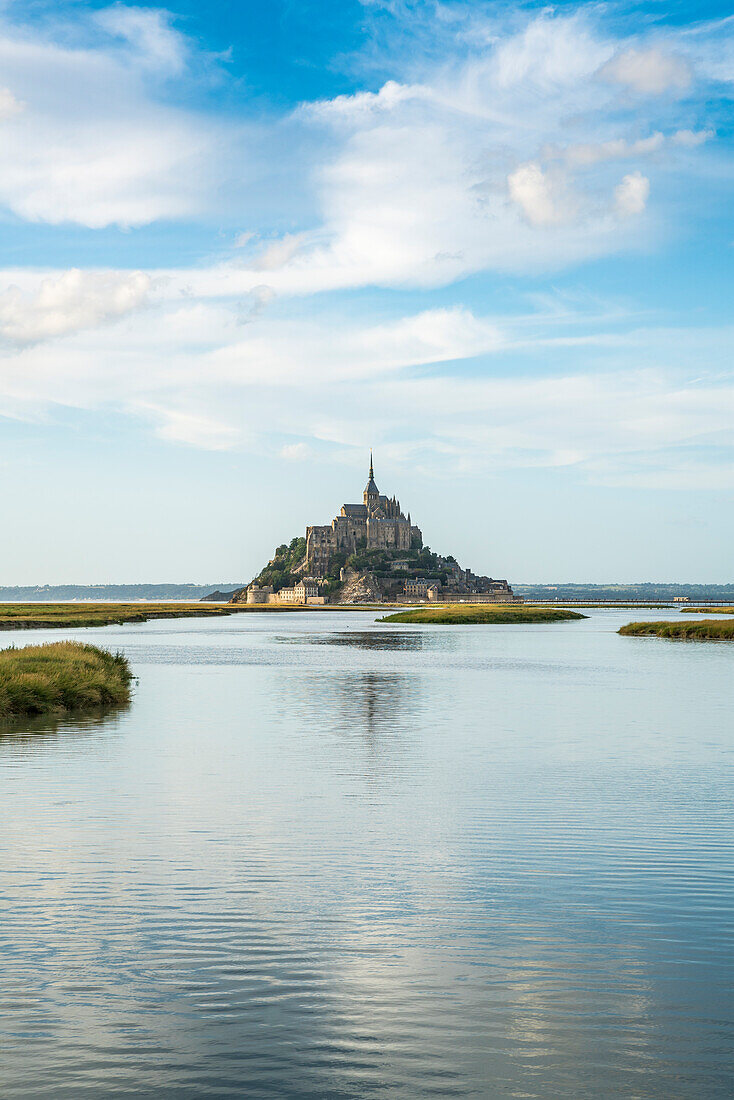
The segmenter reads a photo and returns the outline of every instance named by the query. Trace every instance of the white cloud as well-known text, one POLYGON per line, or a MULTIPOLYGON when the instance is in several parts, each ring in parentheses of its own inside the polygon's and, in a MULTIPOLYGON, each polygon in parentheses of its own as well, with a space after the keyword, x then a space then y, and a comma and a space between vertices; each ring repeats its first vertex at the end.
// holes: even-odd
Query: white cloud
POLYGON ((551 180, 537 163, 527 163, 520 166, 508 176, 508 186, 510 197, 520 208, 525 218, 531 225, 538 226, 552 225, 562 220, 562 214, 554 197, 551 180))
POLYGON ((215 418, 198 413, 149 403, 140 402, 132 407, 136 412, 153 420, 156 425, 156 436, 165 440, 207 450, 229 450, 241 444, 243 439, 242 431, 215 418))
POLYGON ((693 131, 689 129, 683 129, 674 133, 671 140, 675 144, 690 148, 694 148, 711 139, 714 135, 714 131, 708 130, 693 131))
POLYGON ((625 175, 615 189, 615 206, 618 213, 623 217, 641 214, 644 210, 649 196, 650 186, 649 179, 638 171, 625 175))
POLYGON ((320 385, 329 382, 352 381, 398 371, 415 365, 443 363, 497 350, 504 341, 496 326, 464 309, 437 309, 379 324, 352 324, 333 326, 327 321, 274 321, 245 327, 239 337, 213 350, 202 360, 201 366, 210 380, 217 379, 233 384, 262 384, 274 388, 304 384, 320 385))
POLYGON ((293 258, 308 239, 306 233, 289 234, 267 245, 263 250, 254 260, 252 265, 255 270, 270 271, 281 268, 293 258))
POLYGON ((172 28, 170 13, 159 9, 131 7, 121 3, 117 3, 96 13, 94 18, 100 27, 112 36, 122 39, 132 48, 135 63, 148 65, 159 74, 180 72, 184 65, 187 51, 183 36, 172 28))
POLYGON ((106 33, 94 44, 76 48, 14 28, 0 18, 0 62, 4 87, 0 95, 0 204, 25 220, 55 223, 72 222, 94 228, 115 224, 133 226, 192 214, 209 202, 208 191, 219 170, 220 125, 183 110, 158 103, 153 88, 165 69, 169 73, 183 64, 184 49, 162 13, 119 6, 98 14, 97 20, 108 31, 126 35, 125 49, 117 48, 106 33))
POLYGON ((459 308, 431 310, 392 322, 364 329, 355 334, 353 355, 360 354, 360 349, 364 349, 364 354, 379 369, 394 368, 413 365, 446 362, 456 359, 466 359, 484 353, 498 350, 505 341, 494 323, 476 317, 468 310, 459 308))
POLYGON ((28 293, 13 285, 0 296, 0 332, 6 339, 21 344, 28 344, 90 328, 105 322, 118 319, 146 305, 152 286, 152 278, 141 271, 131 273, 87 271, 72 269, 60 275, 44 279, 36 291, 28 293))
POLYGON ((685 91, 690 85, 692 77, 690 66, 684 58, 654 46, 646 49, 628 48, 619 53, 602 67, 599 74, 604 79, 615 82, 642 94, 659 95, 669 91, 680 92, 685 91))
POLYGON ((20 103, 9 89, 0 87, 0 121, 4 119, 10 118, 22 111, 24 105, 20 103))
POLYGON ((382 112, 389 112, 399 104, 415 99, 430 98, 430 90, 419 86, 404 85, 389 79, 376 93, 367 91, 338 96, 330 100, 321 100, 303 106, 299 112, 310 118, 320 118, 331 123, 338 122, 347 122, 352 125, 356 121, 369 122, 382 112))
POLYGON ((306 444, 301 442, 300 443, 288 444, 284 445, 280 450, 280 456, 290 461, 299 462, 309 459, 313 454, 313 449, 306 444))
POLYGON ((601 163, 614 160, 645 156, 661 150, 665 143, 665 136, 658 131, 648 137, 630 142, 623 138, 619 138, 599 143, 586 143, 569 146, 561 150, 548 150, 549 157, 563 158, 569 166, 585 168, 601 163))
POLYGON ((246 308, 241 320, 249 322, 259 317, 276 296, 276 294, 272 287, 266 284, 254 286, 247 296, 246 303, 246 308))
POLYGON ((503 35, 496 43, 492 61, 494 83, 501 89, 532 85, 545 89, 576 85, 591 75, 609 55, 609 47, 595 35, 589 23, 580 14, 567 17, 544 13, 530 21, 519 33, 503 35))

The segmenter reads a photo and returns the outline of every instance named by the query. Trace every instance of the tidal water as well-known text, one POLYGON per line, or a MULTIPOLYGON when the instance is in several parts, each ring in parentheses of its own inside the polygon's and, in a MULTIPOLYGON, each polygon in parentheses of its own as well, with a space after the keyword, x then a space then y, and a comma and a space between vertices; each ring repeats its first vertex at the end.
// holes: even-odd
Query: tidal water
POLYGON ((125 651, 139 680, 129 709, 89 720, 19 727, 0 738, 0 1094, 1 1098, 193 1097, 344 1098, 478 1097, 731 1100, 734 1085, 734 645, 619 637, 615 629, 629 619, 671 617, 677 613, 602 610, 583 622, 523 626, 427 627, 378 625, 373 614, 345 612, 288 613, 12 635, 14 644, 71 636, 125 651))

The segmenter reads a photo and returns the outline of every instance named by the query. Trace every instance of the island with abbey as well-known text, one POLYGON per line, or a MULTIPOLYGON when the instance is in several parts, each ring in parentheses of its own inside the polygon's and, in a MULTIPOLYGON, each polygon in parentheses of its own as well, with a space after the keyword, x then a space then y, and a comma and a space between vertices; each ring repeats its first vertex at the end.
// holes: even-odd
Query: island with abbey
POLYGON ((254 604, 287 604, 316 605, 328 603, 351 604, 370 602, 464 601, 482 603, 511 602, 517 599, 507 581, 474 574, 471 570, 462 568, 453 556, 441 556, 424 546, 421 529, 412 522, 410 513, 405 515, 398 500, 380 493, 375 480, 371 455, 369 473, 361 504, 343 504, 330 524, 308 526, 304 535, 278 547, 274 556, 251 584, 233 594, 232 602, 254 604))

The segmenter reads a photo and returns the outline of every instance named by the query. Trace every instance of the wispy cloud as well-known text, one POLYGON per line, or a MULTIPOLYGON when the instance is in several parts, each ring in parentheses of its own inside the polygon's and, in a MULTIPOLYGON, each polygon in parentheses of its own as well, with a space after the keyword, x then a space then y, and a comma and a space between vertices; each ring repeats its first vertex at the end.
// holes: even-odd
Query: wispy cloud
MULTIPOLYGON (((0 409, 18 414, 64 407, 119 410, 149 423, 160 439, 209 450, 251 449, 292 459, 307 454, 308 440, 317 440, 322 451, 378 442, 400 461, 443 476, 543 467, 568 470, 576 480, 615 479, 631 484, 635 461, 645 478, 657 453, 674 481, 673 471, 688 462, 689 448, 717 446, 724 465, 734 453, 734 379, 714 373, 697 377, 701 355, 712 368, 725 362, 730 332, 620 327, 618 315, 543 312, 521 318, 482 318, 464 309, 426 311, 392 321, 353 324, 341 317, 328 323, 303 319, 284 322, 265 313, 242 327, 234 307, 158 303, 128 319, 108 320, 107 325, 30 346, 2 359, 0 409), (540 374, 533 364, 547 364, 540 374)), ((721 483, 700 465, 699 488, 721 483)))
POLYGON ((182 73, 187 63, 187 45, 164 12, 116 5, 91 16, 82 36, 87 44, 78 46, 56 40, 50 32, 32 31, 0 15, 0 60, 4 86, 0 92, 0 204, 22 219, 55 224, 69 222, 94 228, 111 225, 134 226, 193 214, 210 205, 210 190, 219 177, 216 162, 220 156, 219 124, 185 109, 167 105, 156 91, 162 79, 182 73))

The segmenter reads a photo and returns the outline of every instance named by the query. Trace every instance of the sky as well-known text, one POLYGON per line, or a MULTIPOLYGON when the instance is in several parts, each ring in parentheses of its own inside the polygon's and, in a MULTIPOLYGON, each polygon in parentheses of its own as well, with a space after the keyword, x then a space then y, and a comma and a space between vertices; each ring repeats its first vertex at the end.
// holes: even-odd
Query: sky
POLYGON ((534 4, 392 0, 179 0, 171 8, 64 0, 0 0, 0 496, 4 526, 1 584, 249 580, 282 543, 361 498, 372 446, 379 490, 398 496, 431 547, 480 572, 515 581, 731 581, 734 536, 733 183, 734 17, 714 3, 534 4))

